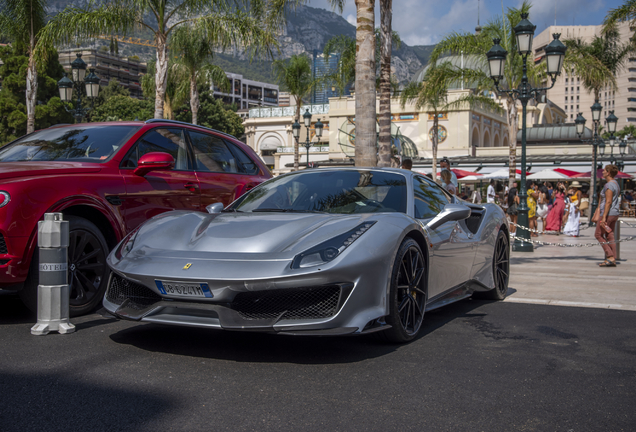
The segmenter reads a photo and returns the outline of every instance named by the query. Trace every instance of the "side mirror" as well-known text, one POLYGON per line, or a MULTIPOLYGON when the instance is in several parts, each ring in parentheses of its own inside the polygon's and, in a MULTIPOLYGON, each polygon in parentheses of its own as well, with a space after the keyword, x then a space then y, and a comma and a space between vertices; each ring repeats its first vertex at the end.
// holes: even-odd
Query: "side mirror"
POLYGON ((138 165, 133 172, 134 174, 142 177, 154 170, 170 170, 174 168, 175 164, 175 160, 170 154, 163 152, 151 152, 142 156, 138 161, 138 165))
POLYGON ((207 212, 210 214, 216 214, 221 213, 224 207, 222 203, 214 203, 207 206, 206 207, 207 212))
POLYGON ((429 229, 433 230, 446 222, 451 221, 458 221, 466 219, 471 215, 471 209, 465 205, 457 204, 447 204, 441 212, 429 222, 426 226, 429 229))

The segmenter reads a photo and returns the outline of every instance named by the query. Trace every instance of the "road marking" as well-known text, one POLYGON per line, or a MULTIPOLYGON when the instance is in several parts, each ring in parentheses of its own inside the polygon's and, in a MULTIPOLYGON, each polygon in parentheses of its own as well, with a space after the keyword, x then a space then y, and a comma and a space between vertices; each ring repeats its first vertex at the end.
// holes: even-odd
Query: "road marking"
POLYGON ((534 299, 517 297, 511 296, 504 299, 505 302, 518 303, 537 304, 576 307, 581 307, 605 309, 612 309, 636 311, 636 305, 612 304, 588 302, 578 302, 558 300, 534 299))

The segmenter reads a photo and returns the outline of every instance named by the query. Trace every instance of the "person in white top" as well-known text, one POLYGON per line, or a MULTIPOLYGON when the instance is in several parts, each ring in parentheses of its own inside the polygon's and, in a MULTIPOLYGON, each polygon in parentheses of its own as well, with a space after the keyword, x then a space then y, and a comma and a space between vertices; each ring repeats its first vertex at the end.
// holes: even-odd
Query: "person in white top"
POLYGON ((496 195, 494 185, 496 180, 492 179, 491 179, 489 185, 487 189, 487 203, 495 203, 495 197, 496 195))

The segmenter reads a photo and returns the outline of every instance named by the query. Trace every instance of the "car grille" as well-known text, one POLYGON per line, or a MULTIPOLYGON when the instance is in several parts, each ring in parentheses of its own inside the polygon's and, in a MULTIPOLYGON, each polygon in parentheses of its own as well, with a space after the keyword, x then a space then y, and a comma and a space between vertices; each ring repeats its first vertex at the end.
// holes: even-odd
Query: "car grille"
POLYGON ((8 252, 6 242, 4 237, 1 233, 0 236, 0 254, 7 254, 8 252))
POLYGON ((106 296, 107 300, 117 305, 122 305, 126 298, 130 300, 126 307, 138 310, 144 309, 161 300, 161 296, 144 286, 125 279, 113 273, 111 280, 106 296))
POLYGON ((285 319, 315 319, 331 317, 337 313, 341 291, 340 286, 321 286, 306 288, 262 291, 239 293, 230 306, 245 319, 272 319, 276 318, 285 319))

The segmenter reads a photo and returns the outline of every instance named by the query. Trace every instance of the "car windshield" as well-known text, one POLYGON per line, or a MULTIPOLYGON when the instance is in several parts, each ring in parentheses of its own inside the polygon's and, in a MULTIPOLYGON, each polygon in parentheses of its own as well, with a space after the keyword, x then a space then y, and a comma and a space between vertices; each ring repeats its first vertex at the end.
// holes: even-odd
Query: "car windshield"
POLYGON ((0 149, 0 162, 27 161, 73 161, 102 162, 106 160, 127 142, 127 140, 141 127, 126 125, 91 126, 79 125, 77 126, 42 130, 25 137, 10 145, 0 149))
POLYGON ((311 171, 282 176, 267 182, 254 189, 235 202, 228 210, 243 212, 323 212, 343 214, 385 212, 406 212, 407 189, 405 176, 399 174, 379 171, 353 170, 327 171, 313 170, 311 171))

